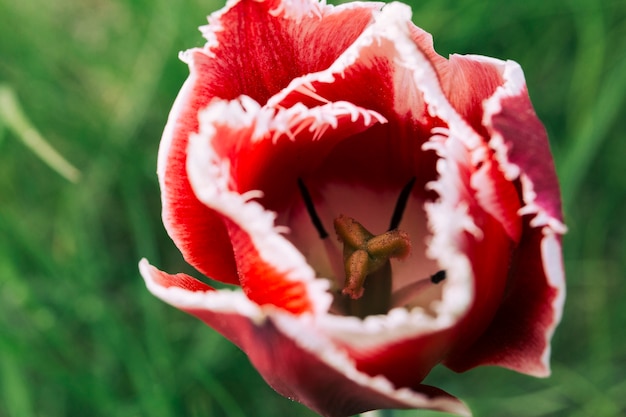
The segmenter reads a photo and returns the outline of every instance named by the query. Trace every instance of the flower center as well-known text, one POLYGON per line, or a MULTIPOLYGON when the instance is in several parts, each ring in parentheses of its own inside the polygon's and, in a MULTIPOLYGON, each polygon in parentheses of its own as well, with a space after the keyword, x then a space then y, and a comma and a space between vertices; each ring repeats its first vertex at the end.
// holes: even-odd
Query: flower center
POLYGON ((447 274, 443 270, 423 279, 418 278, 399 286, 393 279, 391 259, 401 259, 407 257, 411 251, 411 240, 407 232, 398 228, 400 224, 415 182, 415 178, 410 179, 400 192, 387 231, 381 234, 375 235, 368 230, 356 219, 339 213, 333 222, 334 229, 342 248, 342 255, 328 238, 330 236, 317 212, 312 198, 302 179, 298 178, 297 184, 309 218, 324 246, 335 276, 334 302, 331 308, 331 313, 365 318, 370 315, 386 314, 393 308, 402 306, 409 308, 425 303, 424 308, 429 304, 433 293, 432 285, 445 280, 447 274))
POLYGON ((341 215, 334 220, 335 231, 343 245, 343 254, 346 281, 341 292, 350 298, 343 303, 348 314, 363 317, 374 314, 385 314, 390 310, 392 282, 390 258, 404 258, 409 254, 411 245, 409 235, 405 232, 397 229, 391 230, 379 235, 373 235, 356 220, 346 216, 341 215))

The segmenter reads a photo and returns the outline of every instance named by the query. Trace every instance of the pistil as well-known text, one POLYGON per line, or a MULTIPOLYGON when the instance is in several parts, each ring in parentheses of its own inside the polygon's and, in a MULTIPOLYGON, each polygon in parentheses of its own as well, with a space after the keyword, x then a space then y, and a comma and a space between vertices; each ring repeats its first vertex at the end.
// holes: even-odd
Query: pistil
POLYGON ((342 293, 351 299, 347 307, 349 314, 361 317, 373 314, 386 314, 391 305, 391 258, 404 258, 409 254, 411 245, 409 236, 406 232, 396 229, 391 230, 379 235, 375 235, 370 232, 356 220, 347 216, 341 215, 334 220, 335 231, 343 245, 344 268, 346 277, 342 293))

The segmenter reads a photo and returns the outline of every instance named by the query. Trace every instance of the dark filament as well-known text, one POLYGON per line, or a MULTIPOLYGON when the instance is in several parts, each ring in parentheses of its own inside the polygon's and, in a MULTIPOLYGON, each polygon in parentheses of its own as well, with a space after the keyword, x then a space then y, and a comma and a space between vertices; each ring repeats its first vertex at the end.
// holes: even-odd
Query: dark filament
POLYGON ((329 236, 322 223, 316 211, 314 206, 313 201, 309 192, 301 178, 298 178, 298 187, 311 221, 316 229, 321 239, 324 239, 329 236))
POLYGON ((440 270, 431 276, 430 279, 433 284, 437 284, 445 280, 446 276, 446 271, 444 270, 440 270))
POLYGON ((389 231, 397 229, 401 221, 411 192, 416 180, 416 177, 413 177, 404 187, 401 191, 396 204, 389 227, 389 231))

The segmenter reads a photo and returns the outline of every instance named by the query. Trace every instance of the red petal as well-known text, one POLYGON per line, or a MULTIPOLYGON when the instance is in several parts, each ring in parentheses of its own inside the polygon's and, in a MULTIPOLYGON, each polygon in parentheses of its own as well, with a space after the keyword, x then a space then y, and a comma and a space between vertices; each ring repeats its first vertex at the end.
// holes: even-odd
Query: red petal
POLYGON ((306 284, 289 278, 285 272, 281 271, 261 257, 248 233, 236 224, 227 220, 229 234, 235 250, 235 257, 239 274, 241 279, 241 285, 246 294, 251 300, 260 305, 274 305, 296 314, 315 311, 315 309, 308 295, 306 284))
POLYGON ((284 204, 292 202, 298 191, 297 180, 315 168, 333 145, 351 135, 381 121, 380 116, 346 103, 333 103, 312 109, 301 106, 277 110, 260 106, 249 97, 231 101, 214 100, 201 114, 200 132, 191 138, 188 162, 188 171, 196 196, 208 207, 218 213, 226 224, 236 261, 240 281, 247 295, 258 304, 271 304, 295 313, 308 311, 325 312, 330 302, 326 281, 316 279, 315 272, 300 252, 281 233, 275 222, 276 214, 273 210, 284 209, 284 204))
MULTIPOLYGON (((499 168, 498 164, 490 159, 481 161, 481 166, 472 175, 471 184, 475 191, 475 197, 480 207, 501 223, 511 240, 515 243, 519 242, 522 231, 522 224, 519 212, 521 205, 520 197, 514 184, 510 181, 506 179, 504 174, 499 168)), ((490 151, 485 151, 488 153, 487 158, 490 158, 490 151)))
POLYGON ((271 97, 287 86, 293 79, 305 74, 325 69, 354 41, 371 21, 373 11, 381 7, 380 3, 362 4, 358 7, 341 6, 337 7, 320 5, 317 1, 307 0, 295 2, 272 0, 268 1, 230 1, 227 8, 209 17, 209 25, 202 29, 209 42, 203 49, 195 49, 187 52, 187 58, 191 60, 192 71, 199 75, 199 84, 204 89, 203 94, 231 100, 241 95, 246 95, 263 104, 271 97))
POLYGON ((470 125, 473 129, 484 137, 488 137, 485 128, 482 124, 483 110, 483 101, 492 96, 498 86, 503 84, 502 74, 503 68, 503 62, 493 59, 475 56, 463 56, 454 54, 450 56, 449 64, 442 81, 444 92, 453 106, 470 125))
POLYGON ((434 234, 433 240, 429 246, 430 254, 441 262, 440 266, 448 271, 443 294, 438 320, 428 324, 432 317, 422 317, 420 323, 410 317, 404 319, 407 328, 380 325, 379 331, 371 336, 378 339, 367 344, 362 341, 351 342, 347 336, 338 335, 357 361, 357 369, 372 375, 383 374, 397 386, 411 387, 420 382, 435 364, 471 344, 487 329, 498 309, 504 293, 513 243, 501 223, 483 209, 470 184, 471 175, 474 168, 470 158, 471 152, 454 137, 450 137, 435 147, 445 163, 438 164, 441 177, 432 186, 440 196, 440 200, 426 207, 434 234))
POLYGON ((156 269, 143 260, 139 265, 149 290, 159 298, 197 317, 229 339, 247 353, 250 360, 269 385, 282 395, 300 402, 326 417, 345 417, 373 409, 388 408, 421 408, 445 411, 469 416, 470 412, 463 403, 437 388, 421 385, 413 391, 406 389, 396 390, 382 377, 373 378, 357 371, 347 357, 332 345, 319 333, 310 317, 299 318, 279 313, 275 310, 264 311, 237 292, 204 292, 202 283, 199 291, 189 290, 188 277, 181 274, 170 275, 156 269))
MULTIPOLYGON (((321 164, 338 144, 378 123, 386 122, 380 115, 345 102, 334 102, 310 109, 300 105, 286 109, 274 110, 269 108, 239 109, 242 118, 249 118, 250 124, 231 122, 226 123, 225 118, 215 118, 214 124, 216 129, 212 143, 218 156, 229 163, 233 189, 242 194, 254 190, 260 190, 263 195, 260 199, 266 209, 276 211, 282 209, 286 203, 290 203, 297 190, 297 178, 306 178, 319 169, 321 164)), ((230 116, 234 119, 236 110, 232 108, 230 116)))
POLYGON ((523 213, 533 213, 537 215, 532 224, 533 226, 548 225, 555 231, 562 234, 566 231, 563 221, 559 186, 546 132, 544 127, 537 117, 530 101, 521 69, 516 63, 508 62, 504 76, 506 82, 485 104, 483 123, 487 128, 491 137, 490 146, 496 149, 498 160, 510 179, 519 176, 522 181, 524 201, 526 205, 523 213))
POLYGON ((434 49, 432 35, 420 28, 410 23, 409 27, 411 39, 419 49, 428 59, 435 69, 441 84, 444 84, 442 80, 448 76, 447 73, 449 66, 448 60, 437 53, 434 49))
POLYGON ((214 279, 233 284, 239 283, 230 240, 220 216, 200 202, 195 195, 189 183, 186 166, 188 139, 190 134, 198 129, 197 109, 204 107, 212 97, 203 95, 194 81, 196 77, 193 74, 183 87, 174 105, 164 132, 159 151, 159 160, 158 171, 163 209, 162 213, 164 225, 170 236, 183 255, 186 261, 204 274, 214 279))
MULTIPOLYGON (((523 219, 521 241, 515 250, 508 277, 507 293, 492 323, 484 335, 467 350, 458 351, 445 362, 451 368, 460 371, 484 364, 498 365, 536 376, 546 376, 549 372, 550 339, 560 319, 564 296, 564 277, 562 265, 559 234, 564 233, 566 229, 562 222, 561 204, 557 180, 545 130, 533 111, 519 66, 509 60, 504 67, 503 84, 484 104, 483 124, 491 138, 488 145, 495 150, 495 157, 508 180, 521 179, 523 200, 525 205, 518 213, 533 214, 523 219)), ((508 191, 497 198, 502 199, 514 192, 508 191)), ((512 229, 503 222, 510 236, 512 229)))
MULTIPOLYGON (((511 253, 513 253, 514 244, 505 231, 501 223, 487 213, 481 212, 479 208, 473 207, 473 216, 480 228, 481 232, 479 236, 467 235, 466 253, 470 261, 474 277, 473 291, 474 295, 471 306, 466 314, 455 326, 455 342, 445 361, 446 365, 457 358, 464 358, 467 347, 473 344, 492 325, 494 318, 498 318, 502 313, 500 309, 502 301, 506 292, 507 276, 511 267, 511 253)), ((526 301, 520 301, 521 306, 526 301)))
POLYGON ((549 363, 550 339, 560 319, 564 297, 564 282, 559 238, 552 231, 547 234, 539 228, 531 228, 527 219, 525 223, 523 238, 515 253, 510 270, 509 285, 506 295, 492 323, 479 340, 468 349, 447 360, 446 365, 456 371, 463 371, 481 365, 497 365, 535 376, 549 376, 549 363))
POLYGON ((558 184, 545 130, 535 114, 526 89, 522 71, 518 65, 510 60, 506 62, 486 57, 452 55, 447 67, 439 63, 437 69, 447 96, 455 108, 473 128, 487 140, 491 149, 495 150, 499 168, 505 175, 496 174, 496 166, 489 168, 498 192, 487 196, 483 186, 476 189, 486 197, 485 206, 488 211, 502 222, 510 236, 516 241, 521 229, 519 222, 512 223, 515 199, 513 185, 507 183, 519 178, 521 173, 525 206, 522 213, 537 213, 538 217, 533 224, 538 226, 547 224, 560 234, 565 231, 562 218, 558 184))
MULTIPOLYGON (((270 105, 288 107, 298 103, 313 107, 328 102, 347 101, 361 108, 371 110, 383 116, 389 123, 374 126, 362 134, 356 135, 337 145, 320 169, 318 178, 320 183, 332 183, 339 180, 348 184, 365 184, 374 189, 402 188, 411 177, 418 178, 414 188, 423 194, 425 184, 434 179, 434 154, 423 151, 422 146, 431 136, 433 128, 446 125, 441 119, 431 115, 424 94, 423 87, 439 89, 437 75, 432 66, 431 55, 421 52, 422 44, 416 45, 411 36, 415 30, 409 20, 405 19, 407 10, 398 5, 388 6, 377 16, 374 24, 366 28, 362 35, 326 70, 306 75, 295 80, 284 90, 269 101, 270 105)), ((445 101, 445 97, 439 92, 437 100, 445 101)))
POLYGON ((205 275, 227 283, 238 284, 233 254, 229 239, 221 219, 216 213, 199 202, 190 188, 185 167, 189 134, 198 131, 198 111, 206 106, 214 97, 231 98, 247 94, 263 102, 288 84, 292 79, 305 73, 325 68, 356 38, 371 20, 373 10, 380 8, 380 4, 363 5, 359 8, 323 6, 314 1, 305 1, 294 4, 277 1, 249 1, 231 2, 226 11, 217 13, 210 18, 210 25, 204 31, 209 41, 205 48, 193 50, 186 54, 190 67, 190 75, 179 95, 172 111, 163 137, 159 154, 159 174, 162 193, 164 225, 187 261, 205 275))

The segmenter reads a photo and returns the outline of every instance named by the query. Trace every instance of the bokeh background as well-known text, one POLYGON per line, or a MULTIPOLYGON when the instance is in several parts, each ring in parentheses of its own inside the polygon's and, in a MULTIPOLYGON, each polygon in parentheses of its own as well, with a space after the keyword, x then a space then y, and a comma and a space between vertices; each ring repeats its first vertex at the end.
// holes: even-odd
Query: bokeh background
MULTIPOLYGON (((205 16, 223 4, 214 0, 0 0, 0 417, 59 416, 199 416, 314 416, 309 410, 277 395, 263 382, 240 351, 202 323, 149 296, 136 267, 143 256, 165 270, 192 272, 163 230, 155 168, 158 143, 170 107, 188 71, 177 58, 178 51, 204 44, 197 27, 205 23, 205 16), (62 162, 48 144, 78 170, 62 162)), ((622 0, 485 0, 481 1, 425 0, 413 3, 415 23, 432 33, 438 53, 477 53, 521 62, 536 109, 548 130, 562 186, 568 231, 564 245, 569 294, 564 316, 553 342, 553 377, 539 380, 496 368, 482 368, 460 375, 438 368, 428 380, 467 400, 477 416, 529 416, 608 417, 626 415, 626 244, 626 132, 626 3, 622 0)), ((445 416, 438 413, 405 411, 396 416, 445 416)))

